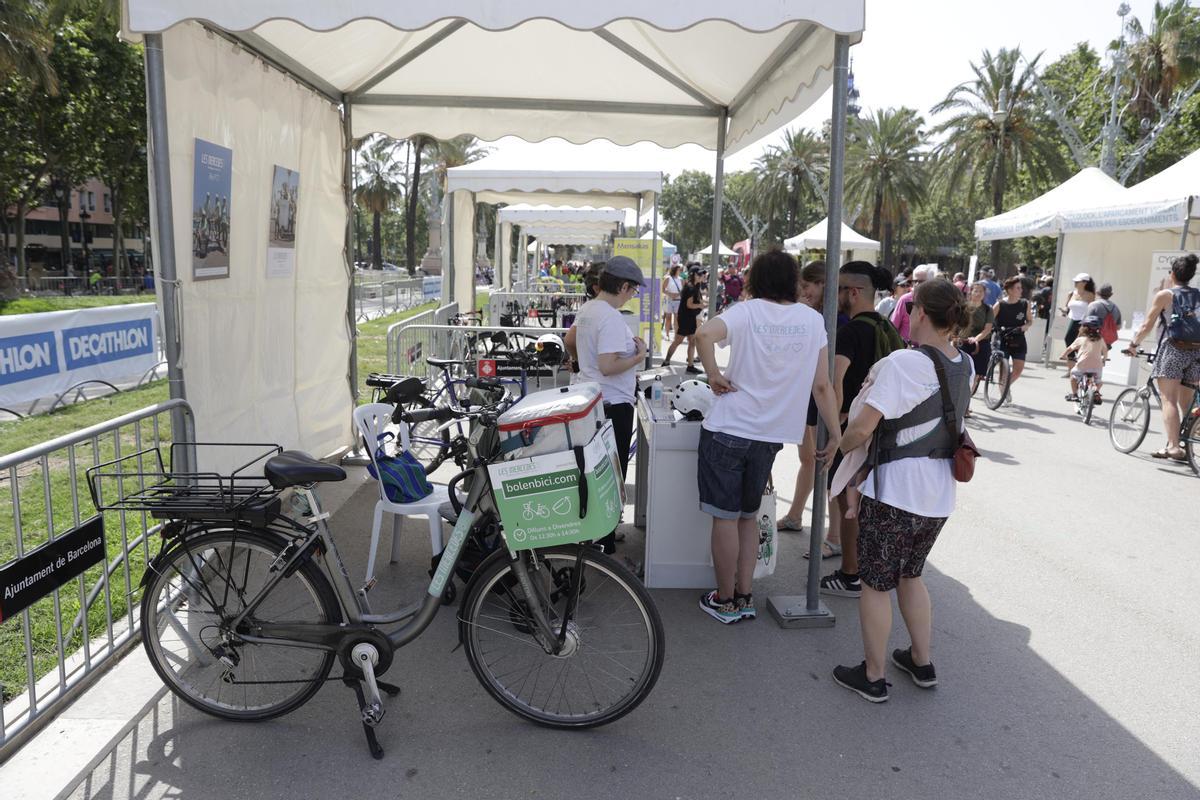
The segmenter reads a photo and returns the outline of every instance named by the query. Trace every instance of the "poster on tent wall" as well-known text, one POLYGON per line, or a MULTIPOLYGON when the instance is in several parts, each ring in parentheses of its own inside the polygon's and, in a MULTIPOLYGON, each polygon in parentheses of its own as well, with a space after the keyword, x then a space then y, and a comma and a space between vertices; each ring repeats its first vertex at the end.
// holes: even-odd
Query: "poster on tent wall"
POLYGON ((1149 279, 1148 292, 1144 308, 1149 308, 1156 294, 1162 290, 1171 288, 1173 284, 1171 277, 1171 264, 1176 258, 1187 255, 1189 251, 1174 250, 1172 251, 1156 251, 1152 253, 1151 267, 1149 279))
POLYGON ((232 150, 197 138, 194 145, 192 271, 193 280, 202 280, 229 277, 229 236, 230 232, 232 183, 232 150))
POLYGON ((659 280, 651 280, 652 273, 660 280, 662 276, 663 249, 662 240, 657 241, 658 268, 652 272, 651 240, 632 238, 616 238, 613 242, 612 255, 617 256, 621 255, 631 258, 640 268, 647 281, 647 287, 641 291, 636 299, 629 302, 628 310, 638 313, 643 337, 648 339, 650 323, 658 324, 661 320, 659 280))
POLYGON ((295 253, 296 217, 298 206, 299 172, 275 164, 272 182, 268 218, 267 278, 291 278, 295 272, 295 253))

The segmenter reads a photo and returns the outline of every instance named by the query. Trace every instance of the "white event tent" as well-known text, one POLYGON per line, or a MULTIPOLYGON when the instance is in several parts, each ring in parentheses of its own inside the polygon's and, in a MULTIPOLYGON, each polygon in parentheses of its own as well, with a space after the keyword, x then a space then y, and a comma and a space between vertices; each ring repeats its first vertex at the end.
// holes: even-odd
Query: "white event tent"
MULTIPOLYGON (((719 256, 728 256, 737 255, 737 252, 730 248, 725 243, 718 240, 717 250, 719 256)), ((703 258, 712 258, 713 245, 711 244, 698 250, 694 255, 703 258)))
MULTIPOLYGON (((812 249, 827 249, 828 218, 821 220, 807 230, 784 241, 784 251, 795 254, 812 249)), ((842 222, 841 231, 840 252, 855 251, 864 251, 879 252, 881 243, 871 239, 859 233, 842 222)))
POLYGON ((643 240, 649 240, 657 238, 661 242, 661 246, 665 249, 676 249, 675 245, 661 237, 657 230, 652 230, 644 233, 639 238, 643 240))
MULTIPOLYGON (((186 397, 195 410, 199 436, 231 441, 275 441, 325 454, 352 441, 351 413, 357 388, 349 245, 353 146, 368 133, 446 138, 468 133, 489 141, 511 134, 531 142, 558 136, 577 143, 602 138, 621 144, 646 141, 669 147, 691 142, 716 151, 713 239, 720 230, 724 157, 783 127, 833 85, 830 217, 841 217, 848 48, 863 32, 865 0, 697 0, 663 3, 628 0, 564 3, 553 0, 446 0, 397 3, 386 0, 121 0, 122 34, 145 43, 153 242, 172 397, 186 397), (193 181, 219 173, 219 163, 229 177, 229 277, 207 281, 187 266, 192 259, 193 181), (292 270, 268 270, 267 218, 275 164, 300 173, 298 222, 292 270), (229 149, 232 161, 204 155, 197 139, 229 149), (546 68, 547 44, 572 56, 546 68)), ((442 243, 450 265, 471 264, 475 238, 470 225, 461 224, 442 243)), ((461 186, 449 205, 462 224, 472 215, 475 188, 461 186)), ((452 275, 452 299, 471 303, 474 281, 452 275)))
MULTIPOLYGON (((519 225, 522 243, 529 238, 538 239, 553 244, 600 245, 625 218, 625 210, 621 208, 603 208, 538 205, 517 203, 503 207, 497 213, 497 235, 498 271, 503 289, 511 286, 512 272, 511 258, 513 225, 519 225)), ((528 252, 528 248, 521 244, 518 252, 528 252)))

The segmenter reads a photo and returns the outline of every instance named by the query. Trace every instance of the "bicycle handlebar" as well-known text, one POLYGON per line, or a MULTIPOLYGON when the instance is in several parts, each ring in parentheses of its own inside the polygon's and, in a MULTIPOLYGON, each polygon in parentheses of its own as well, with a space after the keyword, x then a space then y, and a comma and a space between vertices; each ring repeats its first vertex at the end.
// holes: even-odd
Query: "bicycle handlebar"
POLYGON ((409 423, 416 423, 428 421, 434 421, 443 422, 454 418, 455 412, 449 408, 442 407, 440 408, 408 410, 401 412, 400 417, 402 421, 409 423))
POLYGON ((498 379, 485 377, 469 377, 464 380, 464 385, 468 388, 490 391, 504 391, 504 388, 498 379))

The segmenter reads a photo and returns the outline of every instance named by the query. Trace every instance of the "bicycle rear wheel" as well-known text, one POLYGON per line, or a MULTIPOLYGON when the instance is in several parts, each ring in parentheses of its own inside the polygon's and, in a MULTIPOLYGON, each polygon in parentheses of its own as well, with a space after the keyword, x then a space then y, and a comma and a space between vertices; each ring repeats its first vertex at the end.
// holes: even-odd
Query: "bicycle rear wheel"
POLYGON ((984 396, 986 406, 992 410, 998 409, 1007 395, 1009 387, 1009 368, 1007 359, 995 354, 989 361, 984 380, 984 396))
POLYGON ((332 586, 311 561, 280 582, 236 631, 228 625, 275 575, 270 568, 286 545, 282 537, 262 531, 219 530, 196 535, 156 559, 141 604, 143 644, 153 667, 171 691, 194 708, 224 719, 248 721, 264 720, 294 711, 318 691, 333 666, 335 655, 331 651, 246 642, 240 638, 256 623, 337 624, 342 618, 332 586))
POLYGON ((1150 405, 1148 397, 1138 388, 1129 388, 1120 393, 1113 403, 1110 413, 1109 428, 1110 440, 1115 449, 1123 453, 1131 453, 1139 447, 1147 434, 1150 422, 1150 405))
MULTIPOLYGON (((449 451, 450 441, 449 429, 439 429, 444 424, 434 419, 408 424, 408 430, 410 442, 410 452, 424 468, 427 475, 433 473, 445 459, 449 451)), ((405 405, 406 410, 429 409, 436 407, 426 396, 420 396, 405 405)), ((452 385, 446 390, 452 392, 456 389, 452 385)))
POLYGON ((1193 417, 1186 433, 1183 443, 1188 462, 1194 473, 1200 477, 1200 417, 1193 417))
POLYGON ((1078 406, 1079 413, 1085 425, 1090 425, 1094 409, 1093 386, 1089 383, 1080 387, 1079 393, 1078 406))
MULTIPOLYGON (((586 728, 610 723, 631 711, 650 693, 661 671, 665 649, 663 626, 655 604, 640 582, 616 561, 589 547, 584 550, 582 583, 574 618, 568 623, 565 649, 559 656, 546 653, 530 614, 530 601, 521 589, 506 550, 496 554, 483 565, 471 585, 460 615, 460 635, 473 671, 486 690, 509 711, 538 724, 558 728, 586 728)), ((580 548, 562 547, 537 552, 538 570, 529 570, 536 587, 549 599, 546 615, 557 632, 563 619, 580 548)))

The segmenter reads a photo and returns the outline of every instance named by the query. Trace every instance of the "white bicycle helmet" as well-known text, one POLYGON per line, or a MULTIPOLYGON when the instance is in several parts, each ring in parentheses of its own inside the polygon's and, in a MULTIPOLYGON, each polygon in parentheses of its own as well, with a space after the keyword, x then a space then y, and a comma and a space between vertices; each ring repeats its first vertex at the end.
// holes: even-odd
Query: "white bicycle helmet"
POLYGON ((562 338, 556 334, 542 334, 536 341, 534 347, 535 351, 543 361, 551 364, 562 362, 565 352, 565 347, 562 338))
POLYGON ((710 412, 716 396, 708 384, 694 379, 681 382, 674 395, 672 404, 674 409, 679 412, 689 421, 700 421, 710 412))

